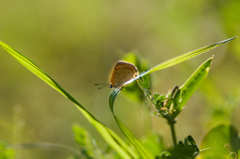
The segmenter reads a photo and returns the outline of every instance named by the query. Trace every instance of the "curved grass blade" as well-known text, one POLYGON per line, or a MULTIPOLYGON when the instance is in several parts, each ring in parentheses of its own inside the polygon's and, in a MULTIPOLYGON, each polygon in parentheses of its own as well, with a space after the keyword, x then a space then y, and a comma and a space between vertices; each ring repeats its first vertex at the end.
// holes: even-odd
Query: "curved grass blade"
POLYGON ((10 54, 24 66, 41 79, 64 96, 74 103, 74 104, 85 117, 99 132, 105 140, 114 149, 124 158, 132 158, 137 155, 136 154, 133 150, 129 148, 123 140, 119 137, 111 130, 105 126, 98 120, 81 104, 72 96, 66 91, 55 81, 49 76, 41 69, 29 59, 18 52, 6 44, 0 41, 0 46, 1 46, 10 54))
POLYGON ((197 69, 189 78, 180 88, 181 92, 181 101, 180 101, 176 110, 172 115, 172 120, 179 114, 187 102, 199 86, 202 82, 207 76, 209 72, 211 65, 213 57, 211 57, 198 67, 197 69))
POLYGON ((233 37, 213 44, 205 46, 200 48, 183 54, 168 60, 164 62, 159 64, 147 71, 143 73, 137 77, 126 82, 126 83, 123 84, 126 85, 140 78, 141 77, 156 71, 164 69, 175 65, 190 59, 208 51, 217 47, 234 39, 238 37, 233 37))
POLYGON ((134 136, 126 127, 119 119, 115 116, 113 108, 114 104, 114 102, 118 94, 121 90, 122 89, 116 88, 112 90, 109 97, 109 106, 118 125, 121 130, 127 138, 129 141, 134 147, 138 152, 141 157, 139 158, 144 158, 149 159, 154 158, 152 154, 145 149, 145 148, 139 140, 135 137, 134 136))

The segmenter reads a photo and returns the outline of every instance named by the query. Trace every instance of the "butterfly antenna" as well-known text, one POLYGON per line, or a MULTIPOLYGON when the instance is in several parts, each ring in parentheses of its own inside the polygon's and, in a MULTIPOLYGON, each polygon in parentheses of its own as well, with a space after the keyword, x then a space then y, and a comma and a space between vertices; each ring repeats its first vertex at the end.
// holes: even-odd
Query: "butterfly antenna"
POLYGON ((100 89, 104 87, 109 86, 109 84, 94 84, 97 85, 102 85, 104 86, 97 88, 100 89))

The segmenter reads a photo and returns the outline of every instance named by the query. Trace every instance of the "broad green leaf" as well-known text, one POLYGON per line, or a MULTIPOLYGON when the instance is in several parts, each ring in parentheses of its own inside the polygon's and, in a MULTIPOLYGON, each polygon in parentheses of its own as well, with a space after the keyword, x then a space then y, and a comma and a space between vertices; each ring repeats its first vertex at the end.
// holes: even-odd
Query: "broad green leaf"
POLYGON ((109 97, 109 106, 118 125, 121 130, 127 138, 132 145, 137 151, 140 156, 133 157, 136 158, 144 158, 149 159, 154 158, 152 154, 146 150, 146 149, 139 140, 135 137, 134 136, 126 127, 119 119, 115 116, 113 106, 114 106, 114 102, 118 94, 121 90, 122 89, 116 88, 112 90, 109 97))
POLYGON ((231 152, 238 153, 238 149, 239 149, 238 145, 240 141, 238 137, 238 133, 236 129, 231 125, 229 124, 225 124, 221 123, 216 125, 207 132, 204 137, 202 141, 201 148, 202 150, 201 151, 205 159, 206 158, 210 158, 214 156, 214 157, 219 158, 226 158, 231 152))
POLYGON ((201 83, 206 77, 207 76, 211 66, 212 58, 213 57, 211 57, 198 67, 196 70, 189 78, 180 88, 181 92, 181 99, 177 107, 171 117, 172 117, 173 120, 181 111, 187 102, 199 86, 201 83))
POLYGON ((1 46, 10 54, 24 66, 41 79, 65 97, 69 99, 78 109, 85 117, 99 132, 102 136, 109 144, 114 149, 124 158, 132 158, 135 156, 135 152, 130 149, 126 143, 111 130, 104 125, 97 119, 81 104, 72 96, 65 90, 55 81, 40 68, 29 59, 18 52, 6 44, 0 41, 0 46, 1 46))
POLYGON ((130 80, 123 84, 126 85, 144 76, 153 72, 167 68, 175 65, 190 59, 208 51, 217 47, 234 39, 238 37, 233 37, 213 44, 205 46, 200 48, 183 54, 166 61, 157 65, 149 70, 141 74, 140 76, 130 80))

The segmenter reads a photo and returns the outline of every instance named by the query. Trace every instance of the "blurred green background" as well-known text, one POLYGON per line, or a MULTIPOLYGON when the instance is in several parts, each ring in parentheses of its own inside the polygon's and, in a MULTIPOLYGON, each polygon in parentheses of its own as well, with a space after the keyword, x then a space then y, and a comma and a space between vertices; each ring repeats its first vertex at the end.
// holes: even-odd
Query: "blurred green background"
MULTIPOLYGON (((74 96, 102 122, 123 137, 115 122, 108 105, 108 97, 111 90, 107 88, 98 90, 94 83, 110 83, 110 75, 113 67, 127 52, 136 52, 153 66, 178 55, 206 45, 232 37, 240 35, 240 0, 234 0, 223 1, 211 0, 193 1, 187 0, 160 1, 132 0, 113 1, 107 0, 100 1, 94 0, 73 0, 69 1, 43 0, 39 1, 23 0, 18 1, 10 0, 0 0, 0 39, 28 57, 44 70, 64 88, 74 96)), ((11 143, 44 142, 59 143, 77 147, 72 130, 72 124, 77 123, 85 127, 101 144, 105 143, 94 127, 89 124, 78 110, 67 100, 23 67, 4 50, 0 49, 0 130, 0 138, 11 143)), ((209 57, 215 55, 212 68, 207 78, 187 104, 185 110, 179 115, 176 127, 178 141, 191 134, 199 145, 206 130, 216 123, 224 121, 232 124, 239 130, 240 110, 239 106, 240 92, 240 75, 239 71, 240 63, 240 49, 239 38, 235 40, 196 58, 175 66, 152 74, 152 88, 153 92, 165 93, 175 85, 181 86, 199 65, 209 57)), ((115 113, 129 129, 140 139, 143 135, 142 106, 130 100, 120 93, 115 104, 115 113)), ((152 130, 161 134, 164 138, 168 147, 172 145, 172 141, 169 127, 164 119, 151 116, 152 124, 152 130)), ((63 152, 40 150, 25 150, 18 153, 18 157, 29 158, 34 157, 44 158, 53 157, 64 158, 69 155, 63 152)))

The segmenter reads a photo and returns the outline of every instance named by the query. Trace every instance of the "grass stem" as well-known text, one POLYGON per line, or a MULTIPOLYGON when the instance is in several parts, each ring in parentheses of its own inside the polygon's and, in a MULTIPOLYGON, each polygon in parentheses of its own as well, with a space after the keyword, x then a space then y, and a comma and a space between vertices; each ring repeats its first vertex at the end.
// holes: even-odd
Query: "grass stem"
POLYGON ((177 142, 175 131, 174 125, 175 123, 175 121, 172 121, 167 123, 169 124, 171 128, 171 132, 174 146, 176 146, 177 142))

